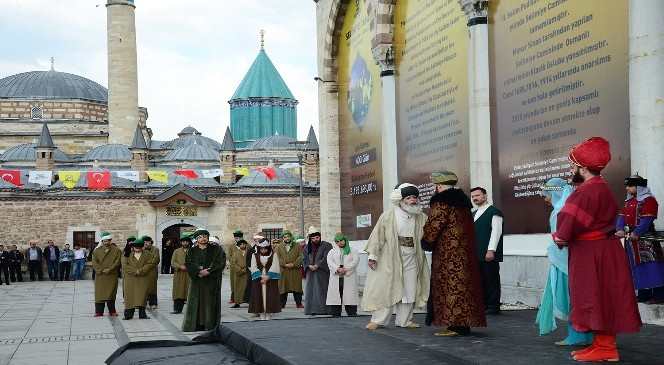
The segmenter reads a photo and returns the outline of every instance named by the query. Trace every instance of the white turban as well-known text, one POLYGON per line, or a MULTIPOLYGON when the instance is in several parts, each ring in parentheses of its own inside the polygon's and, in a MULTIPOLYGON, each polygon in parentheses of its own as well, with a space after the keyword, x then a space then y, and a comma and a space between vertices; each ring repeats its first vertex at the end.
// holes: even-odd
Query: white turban
POLYGON ((393 204, 398 206, 401 201, 404 198, 402 194, 402 189, 408 187, 418 188, 414 185, 409 183, 403 183, 391 192, 390 196, 390 200, 391 200, 393 204))

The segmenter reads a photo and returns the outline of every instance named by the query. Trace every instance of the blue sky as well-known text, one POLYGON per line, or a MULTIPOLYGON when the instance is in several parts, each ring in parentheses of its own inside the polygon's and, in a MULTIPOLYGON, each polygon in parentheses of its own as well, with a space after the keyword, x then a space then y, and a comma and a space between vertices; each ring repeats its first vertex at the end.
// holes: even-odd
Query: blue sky
MULTIPOLYGON (((266 29, 266 51, 298 100, 298 137, 305 138, 310 125, 318 129, 317 87, 313 79, 316 73, 315 5, 313 1, 297 0, 136 0, 136 10, 139 80, 139 104, 148 108, 149 116, 148 125, 153 129, 155 139, 163 140, 172 139, 185 126, 192 125, 205 135, 220 140, 229 121, 229 107, 227 102, 259 51, 259 30, 266 29)), ((55 70, 77 74, 107 86, 106 25, 105 0, 3 0, 0 15, 0 34, 4 35, 0 47, 0 78, 21 72, 50 69, 49 57, 55 57, 55 70)))

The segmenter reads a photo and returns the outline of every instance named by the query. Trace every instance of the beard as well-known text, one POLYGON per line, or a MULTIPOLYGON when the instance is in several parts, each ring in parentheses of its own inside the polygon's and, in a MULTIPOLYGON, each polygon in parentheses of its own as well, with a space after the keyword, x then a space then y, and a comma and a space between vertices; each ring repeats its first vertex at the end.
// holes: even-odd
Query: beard
POLYGON ((418 214, 422 212, 422 208, 417 204, 412 205, 401 202, 400 204, 400 208, 410 215, 413 215, 418 214))
POLYGON ((583 177, 581 175, 579 170, 577 169, 574 173, 571 180, 573 184, 580 184, 584 182, 585 181, 583 177))

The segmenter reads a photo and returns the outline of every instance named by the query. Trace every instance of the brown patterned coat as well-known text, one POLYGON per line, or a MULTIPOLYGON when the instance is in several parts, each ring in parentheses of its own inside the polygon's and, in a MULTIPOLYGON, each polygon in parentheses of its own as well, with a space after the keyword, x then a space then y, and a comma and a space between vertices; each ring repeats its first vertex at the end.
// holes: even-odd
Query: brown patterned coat
POLYGON ((424 228, 422 243, 425 250, 432 251, 431 288, 428 309, 427 324, 443 326, 486 327, 486 321, 484 308, 479 265, 476 255, 473 219, 471 212, 472 206, 469 199, 461 189, 452 188, 436 194, 431 199, 429 216, 424 228))

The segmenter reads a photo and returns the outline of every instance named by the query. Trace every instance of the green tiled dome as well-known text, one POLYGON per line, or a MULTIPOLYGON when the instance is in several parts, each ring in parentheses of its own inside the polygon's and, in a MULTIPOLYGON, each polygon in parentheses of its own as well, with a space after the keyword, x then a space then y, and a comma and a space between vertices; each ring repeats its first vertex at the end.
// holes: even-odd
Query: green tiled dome
POLYGON ((231 131, 237 148, 246 148, 254 141, 270 136, 279 135, 293 138, 297 137, 297 101, 270 59, 262 48, 252 65, 229 102, 231 109, 231 131))
POLYGON ((293 95, 270 59, 267 55, 264 49, 261 49, 258 55, 247 73, 232 97, 231 101, 239 99, 258 98, 271 98, 294 99, 293 95))

